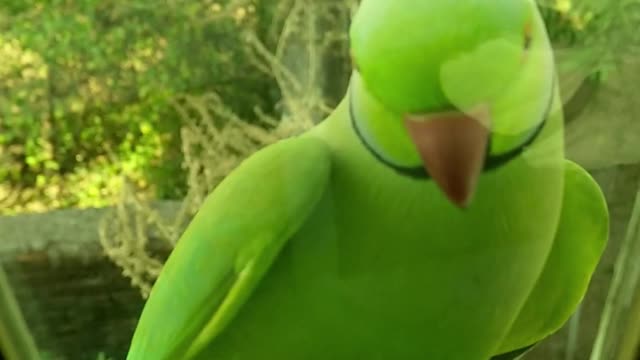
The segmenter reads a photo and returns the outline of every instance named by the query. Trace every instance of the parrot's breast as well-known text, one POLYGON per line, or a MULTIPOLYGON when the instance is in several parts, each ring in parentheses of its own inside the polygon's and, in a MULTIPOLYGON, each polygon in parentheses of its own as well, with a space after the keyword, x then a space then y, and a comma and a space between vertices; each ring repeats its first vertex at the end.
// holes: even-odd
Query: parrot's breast
POLYGON ((317 133, 328 136, 335 157, 330 184, 316 209, 295 236, 289 241, 263 281, 219 341, 216 354, 236 354, 238 359, 249 359, 259 354, 265 359, 418 359, 487 360, 505 335, 527 297, 543 267, 553 241, 560 214, 563 184, 563 156, 561 134, 561 117, 551 117, 536 142, 521 156, 481 176, 473 203, 464 211, 450 204, 432 181, 404 176, 377 161, 361 144, 345 119, 330 119, 317 133))

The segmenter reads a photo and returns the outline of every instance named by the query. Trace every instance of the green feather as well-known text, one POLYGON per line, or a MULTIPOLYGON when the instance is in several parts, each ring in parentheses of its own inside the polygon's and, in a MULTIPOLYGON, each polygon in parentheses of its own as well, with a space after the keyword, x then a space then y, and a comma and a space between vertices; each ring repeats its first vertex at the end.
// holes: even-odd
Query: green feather
POLYGON ((602 191, 588 173, 573 162, 567 161, 565 172, 565 187, 562 212, 551 253, 546 262, 545 267, 526 303, 501 346, 500 351, 508 351, 537 342, 558 330, 574 312, 585 294, 590 280, 605 247, 609 229, 608 210, 602 191))
POLYGON ((557 92, 552 92, 553 78, 546 32, 531 0, 486 1, 478 0, 442 1, 364 0, 352 28, 352 46, 361 71, 355 72, 346 97, 326 120, 302 136, 269 146, 250 157, 211 194, 176 246, 152 291, 133 338, 128 360, 157 359, 243 360, 266 359, 424 359, 485 360, 518 356, 562 325, 583 296, 607 238, 608 216, 600 191, 584 171, 564 159, 561 103, 557 92), (491 140, 487 160, 511 153, 508 159, 481 173, 473 202, 464 210, 452 204, 425 172, 406 174, 399 167, 422 165, 403 123, 403 115, 415 111, 461 110, 456 103, 486 103, 492 109, 491 140), (531 20, 533 56, 512 46, 482 48, 483 44, 516 44, 522 38, 527 20, 531 20), (486 86, 488 73, 509 81, 502 92, 497 85, 486 86), (491 59, 486 49, 506 49, 501 58, 491 59), (460 75, 461 71, 475 65, 480 72, 460 75), (455 64, 442 79, 440 69, 455 64), (457 87, 465 79, 468 92, 457 87))
POLYGON ((260 152, 239 166, 234 173, 225 179, 207 199, 177 244, 154 287, 143 312, 127 359, 180 359, 190 348, 195 351, 217 334, 228 322, 266 271, 286 241, 298 228, 312 210, 323 192, 329 176, 330 162, 326 147, 320 142, 311 138, 284 140, 260 152), (294 181, 297 186, 281 186, 294 181))

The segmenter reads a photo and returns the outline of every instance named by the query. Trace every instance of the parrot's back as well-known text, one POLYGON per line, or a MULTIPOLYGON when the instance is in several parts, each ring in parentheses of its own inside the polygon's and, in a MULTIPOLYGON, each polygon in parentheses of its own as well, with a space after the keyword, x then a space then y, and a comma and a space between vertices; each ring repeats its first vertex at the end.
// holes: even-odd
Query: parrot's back
POLYGON ((499 168, 485 172, 479 181, 476 197, 468 209, 462 210, 449 204, 432 181, 400 175, 375 159, 359 141, 348 119, 346 104, 342 103, 329 119, 305 136, 318 137, 327 143, 332 153, 331 177, 323 196, 312 213, 285 246, 266 275, 229 325, 198 358, 203 359, 416 359, 444 359, 487 360, 506 334, 539 276, 552 245, 560 213, 563 185, 562 117, 557 97, 554 108, 537 140, 519 156, 499 168))

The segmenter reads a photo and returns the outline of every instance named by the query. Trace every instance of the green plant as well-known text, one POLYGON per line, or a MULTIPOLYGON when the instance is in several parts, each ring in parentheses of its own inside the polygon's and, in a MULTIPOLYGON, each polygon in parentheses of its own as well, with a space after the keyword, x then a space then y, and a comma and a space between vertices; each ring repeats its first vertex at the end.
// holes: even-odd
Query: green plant
POLYGON ((184 93, 195 94, 214 91, 224 97, 229 107, 245 117, 253 112, 246 104, 255 104, 269 112, 273 111, 274 101, 268 76, 251 64, 242 36, 245 31, 269 20, 257 17, 256 6, 249 1, 195 1, 186 6, 180 2, 168 2, 165 6, 137 5, 121 0, 100 1, 88 0, 78 2, 58 1, 43 2, 33 1, 3 3, 0 7, 0 115, 0 184, 0 212, 37 211, 61 207, 103 206, 114 202, 119 192, 119 183, 111 180, 121 174, 126 174, 152 197, 179 198, 186 192, 185 178, 180 175, 179 117, 171 103, 174 97, 184 93))
MULTIPOLYGON (((101 240, 106 253, 141 292, 146 298, 163 265, 162 259, 151 254, 149 233, 154 233, 171 248, 176 243, 186 224, 197 210, 208 193, 233 169, 245 158, 264 146, 306 130, 331 110, 331 96, 323 88, 331 88, 336 85, 325 79, 326 60, 336 56, 332 49, 346 49, 346 27, 350 10, 343 1, 333 0, 322 3, 311 0, 281 0, 276 6, 264 4, 264 8, 257 7, 259 11, 275 10, 274 21, 262 39, 255 31, 246 31, 242 36, 252 63, 259 71, 272 77, 280 95, 281 116, 274 116, 254 106, 252 116, 246 116, 234 110, 220 94, 213 92, 195 95, 175 96, 173 104, 181 119, 182 151, 188 191, 183 199, 181 209, 175 218, 163 220, 148 202, 140 198, 133 187, 125 186, 120 203, 103 219, 100 230, 101 240)), ((346 82, 348 71, 336 73, 346 82)))

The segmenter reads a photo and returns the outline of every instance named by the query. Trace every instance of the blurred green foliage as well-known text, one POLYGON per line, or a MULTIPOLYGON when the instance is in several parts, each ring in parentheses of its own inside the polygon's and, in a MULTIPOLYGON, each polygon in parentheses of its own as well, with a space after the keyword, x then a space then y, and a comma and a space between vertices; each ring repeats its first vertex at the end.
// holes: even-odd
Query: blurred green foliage
POLYGON ((637 30, 640 19, 640 0, 537 0, 544 16, 550 37, 558 53, 570 49, 572 59, 566 65, 595 76, 596 78, 605 77, 628 59, 640 55, 640 34, 637 30))
POLYGON ((243 30, 260 26, 259 7, 248 1, 133 2, 122 0, 11 0, 0 5, 0 182, 0 211, 36 210, 73 206, 100 206, 110 202, 119 187, 118 175, 125 174, 157 197, 178 197, 184 189, 184 181, 180 175, 179 119, 169 101, 177 95, 214 91, 224 98, 227 105, 239 114, 251 113, 254 105, 268 110, 272 109, 275 97, 269 77, 252 66, 242 42, 243 30))
MULTIPOLYGON (((271 49, 277 48, 279 23, 284 21, 278 14, 287 4, 287 0, 172 0, 162 1, 94 0, 3 0, 0 4, 0 213, 44 210, 63 207, 103 206, 113 202, 121 187, 120 175, 125 175, 151 198, 180 198, 186 191, 180 137, 180 118, 171 102, 185 95, 197 95, 215 91, 233 112, 245 119, 253 119, 255 107, 271 115, 279 111, 280 89, 270 76, 255 63, 255 56, 247 45, 246 32, 251 30, 271 49)), ((567 46, 598 45, 592 29, 605 34, 611 21, 601 6, 575 6, 566 0, 540 0, 552 39, 567 46)), ((348 66, 334 66, 349 63, 347 54, 333 54, 331 78, 347 77, 348 66)), ((592 70, 602 63, 591 62, 592 70)), ((621 4, 636 3, 632 0, 624 0, 621 4)))

